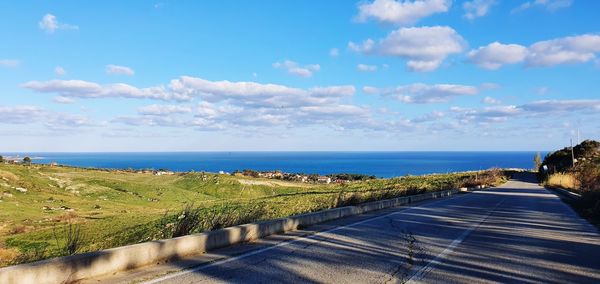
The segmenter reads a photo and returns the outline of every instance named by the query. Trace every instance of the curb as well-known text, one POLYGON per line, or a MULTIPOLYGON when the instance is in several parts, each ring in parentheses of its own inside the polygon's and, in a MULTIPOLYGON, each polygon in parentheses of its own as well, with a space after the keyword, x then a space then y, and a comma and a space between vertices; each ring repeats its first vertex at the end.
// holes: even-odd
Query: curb
POLYGON ((556 193, 559 197, 563 197, 568 199, 571 200, 577 200, 582 197, 580 196, 582 195, 566 190, 561 188, 551 187, 545 187, 546 189, 556 193))
POLYGON ((88 278, 96 277, 112 273, 177 259, 190 255, 199 254, 215 249, 250 241, 270 235, 294 230, 301 226, 308 226, 336 219, 362 214, 368 212, 436 198, 447 197, 460 192, 455 189, 389 199, 352 206, 343 207, 260 222, 240 225, 209 232, 194 234, 176 238, 153 241, 98 251, 51 259, 30 263, 0 268, 0 283, 69 283, 88 278))

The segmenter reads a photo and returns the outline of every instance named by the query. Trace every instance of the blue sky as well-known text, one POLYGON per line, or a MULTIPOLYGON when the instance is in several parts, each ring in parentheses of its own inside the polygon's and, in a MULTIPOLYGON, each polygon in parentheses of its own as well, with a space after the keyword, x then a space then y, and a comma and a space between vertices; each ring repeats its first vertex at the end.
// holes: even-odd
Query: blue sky
POLYGON ((578 130, 581 138, 600 139, 600 58, 600 22, 597 18, 600 2, 576 0, 541 0, 519 1, 493 0, 458 1, 442 0, 402 1, 220 1, 2 1, 0 7, 0 151, 169 151, 320 150, 550 150, 565 146, 578 130))

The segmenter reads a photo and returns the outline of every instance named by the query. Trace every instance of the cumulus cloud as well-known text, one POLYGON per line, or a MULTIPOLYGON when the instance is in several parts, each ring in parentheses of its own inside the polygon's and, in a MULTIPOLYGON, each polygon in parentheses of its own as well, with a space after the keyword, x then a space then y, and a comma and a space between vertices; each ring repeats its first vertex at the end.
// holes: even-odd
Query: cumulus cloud
MULTIPOLYGON (((156 104, 138 107, 137 114, 115 117, 109 123, 137 126, 160 127, 190 127, 204 131, 234 129, 246 129, 279 127, 290 128, 320 126, 325 126, 335 129, 391 130, 396 129, 412 129, 410 120, 402 119, 393 119, 385 120, 375 119, 369 107, 352 104, 351 98, 357 90, 351 85, 329 86, 318 86, 310 88, 296 88, 283 85, 252 82, 212 81, 197 77, 183 76, 173 80, 166 86, 142 88, 121 84, 101 84, 78 80, 30 81, 21 86, 37 91, 59 95, 55 99, 66 103, 75 98, 96 98, 117 97, 167 100, 171 101, 183 98, 200 100, 196 105, 187 104, 183 105, 156 104)), ((75 125, 81 120, 71 116, 68 124, 75 125)))
POLYGON ((352 96, 355 92, 355 87, 350 85, 313 87, 308 89, 295 88, 276 84, 264 84, 253 82, 211 81, 195 77, 183 76, 173 80, 166 86, 161 85, 153 87, 141 88, 122 83, 110 84, 100 84, 93 82, 78 80, 29 81, 20 86, 39 92, 56 94, 64 97, 79 98, 123 98, 152 99, 170 101, 189 101, 196 97, 209 102, 230 101, 234 104, 259 107, 263 106, 276 107, 287 107, 334 103, 343 97, 352 96))
POLYGON ((457 114, 461 122, 483 122, 487 123, 492 122, 502 122, 508 120, 509 117, 514 116, 519 114, 523 111, 516 106, 510 105, 506 106, 493 106, 487 107, 480 109, 474 109, 454 107, 451 108, 451 111, 457 114))
POLYGON ((546 100, 536 101, 522 105, 520 108, 526 111, 542 113, 558 113, 578 111, 598 113, 600 110, 600 100, 595 99, 591 99, 587 100, 583 99, 581 100, 546 100))
POLYGON ((471 62, 487 69, 494 70, 499 68, 507 64, 514 64, 523 62, 530 67, 545 67, 563 64, 573 64, 590 62, 596 59, 596 54, 600 52, 600 35, 590 34, 567 37, 537 42, 528 47, 515 44, 504 44, 497 42, 492 43, 486 46, 470 51, 468 55, 471 62))
POLYGON ((28 105, 20 105, 16 106, 0 106, 0 123, 11 124, 26 124, 38 119, 43 113, 43 111, 40 107, 28 105))
POLYGON ((534 44, 529 47, 529 53, 526 60, 527 66, 551 66, 561 64, 568 64, 588 62, 596 58, 596 53, 600 52, 600 35, 588 34, 562 38, 545 41, 541 41, 534 44))
POLYGON ((71 98, 62 96, 57 96, 53 98, 53 101, 57 103, 64 104, 71 104, 75 102, 75 100, 71 98))
POLYGON ((20 65, 20 61, 19 60, 11 59, 0 59, 0 67, 4 67, 13 68, 17 67, 20 65))
POLYGON ((312 64, 301 66, 296 62, 289 60, 284 60, 284 61, 273 63, 272 65, 274 68, 287 70, 288 73, 298 76, 303 77, 311 77, 315 71, 316 72, 320 70, 320 64, 312 64))
POLYGON ((374 0, 376 1, 363 3, 358 6, 359 13, 356 17, 357 22, 365 22, 369 19, 374 19, 379 22, 385 23, 389 23, 397 25, 409 25, 414 23, 421 19, 437 13, 443 13, 448 11, 452 3, 452 0, 417 0, 413 1, 407 0, 374 0))
POLYGON ((464 17, 470 20, 474 20, 475 18, 482 17, 488 14, 492 6, 496 4, 496 0, 474 0, 470 1, 463 2, 463 8, 465 12, 464 17))
POLYGON ((377 93, 386 96, 392 97, 402 102, 407 103, 425 104, 432 103, 443 103, 448 102, 459 96, 471 96, 479 93, 479 87, 463 85, 445 84, 426 85, 421 83, 406 85, 385 89, 379 89, 372 87, 367 87, 363 88, 363 92, 371 94, 375 94, 377 93))
POLYGON ((373 72, 378 70, 376 69, 378 69, 376 65, 358 64, 357 66, 357 70, 363 72, 373 72))
POLYGON ((122 66, 110 64, 105 67, 105 70, 107 74, 124 75, 132 76, 135 74, 134 70, 129 67, 125 66, 122 66))
POLYGON ((545 100, 535 101, 517 106, 513 105, 501 105, 485 107, 480 109, 453 107, 449 110, 456 115, 460 122, 464 123, 471 122, 481 123, 500 122, 504 122, 511 118, 538 116, 549 117, 567 114, 575 112, 579 114, 597 114, 600 110, 600 100, 592 99, 582 99, 580 100, 545 100))
POLYGON ((447 57, 452 54, 460 53, 465 49, 466 45, 464 40, 454 29, 444 26, 435 26, 431 27, 423 27, 401 28, 390 33, 387 37, 380 40, 377 43, 371 39, 367 39, 361 44, 350 42, 348 46, 351 50, 367 54, 371 54, 400 57, 407 60, 406 66, 409 70, 423 72, 432 71, 438 68, 447 57))
POLYGON ((532 8, 536 7, 540 7, 552 12, 563 8, 567 8, 571 6, 573 2, 572 0, 536 0, 532 1, 527 1, 512 10, 513 13, 520 12, 532 8))
POLYGON ((49 33, 53 33, 57 30, 77 30, 79 27, 75 25, 72 25, 58 22, 57 17, 51 14, 47 14, 42 17, 42 19, 38 24, 40 29, 44 30, 49 33))
POLYGON ((523 61, 527 55, 527 48, 523 46, 515 44, 503 44, 498 42, 494 42, 486 46, 470 51, 468 54, 470 61, 481 67, 492 70, 496 70, 506 64, 515 64, 523 61))
POLYGON ((443 112, 438 111, 435 111, 431 112, 422 116, 415 118, 410 121, 418 123, 424 122, 428 122, 437 121, 445 117, 447 115, 443 112))
POLYGON ((349 85, 345 86, 338 86, 316 87, 308 89, 295 88, 276 84, 264 84, 252 82, 211 81, 195 77, 183 76, 178 79, 171 81, 170 87, 173 92, 183 96, 198 97, 209 102, 228 101, 234 104, 241 105, 259 107, 290 107, 330 103, 337 102, 340 98, 354 94, 355 88, 349 85))
POLYGON ((142 115, 156 115, 160 116, 161 115, 180 114, 189 113, 193 110, 188 106, 172 105, 161 105, 153 104, 155 105, 142 106, 137 109, 138 113, 142 115))
POLYGON ((163 87, 138 88, 133 86, 121 83, 101 85, 97 83, 80 80, 52 80, 48 81, 30 81, 20 85, 25 88, 44 93, 51 93, 60 95, 64 97, 91 98, 124 97, 125 98, 153 99, 166 100, 189 100, 189 97, 183 97, 176 94, 170 93, 163 87))
POLYGON ((483 103, 488 104, 499 104, 502 102, 498 100, 489 96, 486 96, 482 101, 483 103))
POLYGON ((0 106, 0 123, 7 124, 24 124, 43 123, 44 125, 52 130, 56 130, 69 129, 86 126, 91 126, 95 125, 87 117, 80 115, 56 112, 49 111, 37 106, 27 105, 18 105, 16 106, 0 106))

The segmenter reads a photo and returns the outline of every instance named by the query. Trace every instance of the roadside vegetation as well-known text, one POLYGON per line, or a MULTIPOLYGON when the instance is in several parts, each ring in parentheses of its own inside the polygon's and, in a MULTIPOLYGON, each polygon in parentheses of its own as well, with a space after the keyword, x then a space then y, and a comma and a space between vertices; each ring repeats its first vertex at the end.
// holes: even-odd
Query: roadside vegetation
POLYGON ((78 253, 213 230, 239 224, 275 218, 406 195, 463 187, 472 187, 480 185, 496 185, 505 181, 507 173, 498 169, 478 172, 409 176, 386 179, 363 179, 341 184, 307 184, 200 172, 179 173, 159 176, 148 173, 138 173, 122 170, 106 170, 30 164, 17 165, 0 163, 0 266, 4 266, 78 253))
POLYGON ((556 187, 572 191, 581 194, 581 198, 579 200, 572 202, 573 207, 584 217, 589 219, 596 224, 600 224, 600 142, 591 140, 586 140, 572 148, 570 147, 565 148, 547 155, 539 169, 540 178, 544 185, 550 187, 556 187))

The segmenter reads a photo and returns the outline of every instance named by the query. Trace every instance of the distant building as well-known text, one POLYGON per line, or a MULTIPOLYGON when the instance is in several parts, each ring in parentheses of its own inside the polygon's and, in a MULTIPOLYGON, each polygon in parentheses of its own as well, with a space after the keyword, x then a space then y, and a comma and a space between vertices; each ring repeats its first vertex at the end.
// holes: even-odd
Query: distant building
POLYGON ((317 181, 318 183, 329 184, 331 183, 331 178, 329 177, 323 176, 319 176, 317 179, 317 181))

